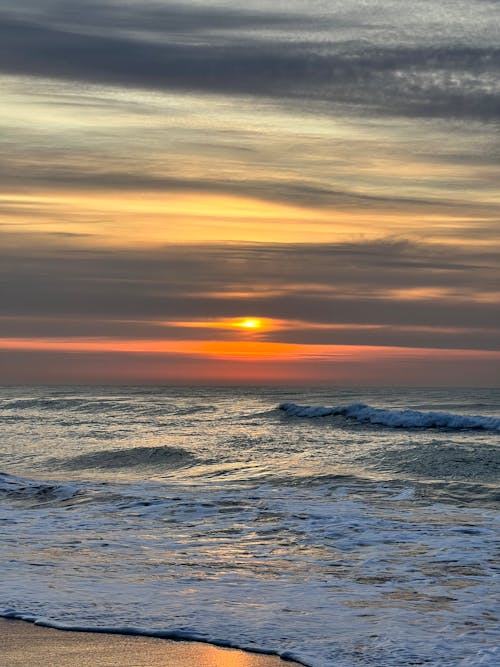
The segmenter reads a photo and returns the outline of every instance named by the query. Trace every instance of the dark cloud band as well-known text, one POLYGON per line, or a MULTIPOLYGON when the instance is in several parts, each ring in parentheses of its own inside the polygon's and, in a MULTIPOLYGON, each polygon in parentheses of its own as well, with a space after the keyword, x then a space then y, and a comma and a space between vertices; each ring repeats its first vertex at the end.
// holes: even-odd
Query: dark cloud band
MULTIPOLYGON (((154 32, 117 33, 111 17, 98 31, 86 25, 51 23, 42 17, 20 17, 13 12, 0 14, 0 71, 9 74, 49 77, 114 85, 177 91, 192 91, 221 94, 262 96, 300 104, 347 104, 353 113, 374 112, 391 115, 493 119, 498 117, 500 109, 500 93, 496 77, 500 62, 500 49, 491 47, 454 45, 436 47, 391 45, 385 47, 364 42, 333 42, 309 41, 305 38, 279 41, 265 37, 265 33, 255 38, 248 36, 230 42, 214 35, 206 39, 189 39, 202 26, 204 13, 182 12, 179 7, 170 7, 169 19, 154 32)), ((249 14, 229 14, 231 21, 251 28, 253 24, 249 14)), ((279 20, 273 14, 270 25, 279 20)), ((285 28, 289 21, 282 19, 285 28)))
MULTIPOLYGON (((157 335, 157 326, 176 320, 202 321, 250 315, 303 322, 283 336, 289 341, 324 342, 327 333, 315 329, 314 325, 343 325, 346 331, 330 332, 331 340, 347 343, 351 340, 405 345, 428 344, 433 339, 443 345, 467 341, 472 345, 489 349, 500 328, 500 311, 498 307, 498 286, 500 282, 500 254, 496 249, 431 246, 399 242, 310 245, 265 244, 238 246, 173 246, 145 253, 120 251, 96 252, 41 250, 28 254, 21 248, 11 249, 1 257, 2 298, 0 315, 9 319, 9 330, 18 336, 27 328, 23 318, 39 318, 28 326, 54 336, 65 330, 75 336, 93 326, 103 334, 113 328, 112 322, 128 322, 123 330, 135 335, 157 335), (386 327, 378 331, 362 331, 361 327, 386 327)), ((193 337, 193 332, 182 331, 183 338, 193 337)))

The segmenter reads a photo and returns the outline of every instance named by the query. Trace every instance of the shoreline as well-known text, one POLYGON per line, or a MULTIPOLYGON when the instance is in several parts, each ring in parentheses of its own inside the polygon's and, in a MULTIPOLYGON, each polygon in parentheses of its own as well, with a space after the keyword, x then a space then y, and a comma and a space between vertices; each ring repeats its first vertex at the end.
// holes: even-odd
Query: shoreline
POLYGON ((218 646, 205 642, 157 637, 106 631, 65 630, 53 628, 20 619, 0 618, 0 634, 2 638, 2 667, 24 667, 29 664, 36 664, 42 667, 123 667, 216 667, 303 667, 298 663, 274 655, 218 646))

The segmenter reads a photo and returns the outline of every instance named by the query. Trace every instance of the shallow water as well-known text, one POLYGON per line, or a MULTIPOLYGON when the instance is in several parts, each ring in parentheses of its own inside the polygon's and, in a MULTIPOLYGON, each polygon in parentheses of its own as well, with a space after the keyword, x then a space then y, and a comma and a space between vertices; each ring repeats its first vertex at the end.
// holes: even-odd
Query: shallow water
POLYGON ((209 389, 191 388, 9 388, 0 389, 0 418, 3 473, 0 477, 0 552, 3 576, 0 582, 0 611, 3 615, 43 619, 54 626, 125 629, 161 635, 189 637, 292 656, 313 667, 369 665, 497 665, 500 658, 498 622, 498 515, 500 455, 500 390, 209 389))

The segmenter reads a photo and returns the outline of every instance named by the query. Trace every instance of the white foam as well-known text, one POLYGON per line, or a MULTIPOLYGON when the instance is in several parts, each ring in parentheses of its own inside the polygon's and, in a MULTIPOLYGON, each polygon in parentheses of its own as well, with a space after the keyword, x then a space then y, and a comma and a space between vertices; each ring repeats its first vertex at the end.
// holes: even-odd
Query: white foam
POLYGON ((397 501, 402 500, 410 500, 414 498, 415 496, 415 489, 412 487, 408 487, 403 489, 398 493, 391 497, 391 500, 397 501))
MULTIPOLYGON (((396 667, 427 661, 431 664, 494 667, 497 626, 495 620, 494 560, 496 512, 392 502, 372 506, 349 498, 316 495, 316 489, 294 489, 264 485, 252 490, 237 487, 191 488, 142 484, 126 488, 134 496, 152 502, 123 504, 123 486, 108 487, 109 497, 77 507, 0 507, 2 578, 0 582, 0 614, 65 629, 106 631, 199 640, 292 657, 314 667, 351 667, 355 664, 396 667), (474 532, 464 532, 473 524, 474 532)), ((386 500, 394 500, 394 488, 388 488, 386 500)), ((401 501, 410 496, 403 488, 401 501)))
POLYGON ((500 418, 491 416, 484 416, 470 415, 433 411, 426 412, 408 409, 402 410, 377 408, 361 403, 354 403, 349 405, 334 407, 299 405, 292 403, 281 403, 278 408, 290 416, 305 418, 311 418, 331 416, 341 416, 362 422, 391 427, 424 429, 429 428, 444 428, 454 430, 500 430, 500 418))

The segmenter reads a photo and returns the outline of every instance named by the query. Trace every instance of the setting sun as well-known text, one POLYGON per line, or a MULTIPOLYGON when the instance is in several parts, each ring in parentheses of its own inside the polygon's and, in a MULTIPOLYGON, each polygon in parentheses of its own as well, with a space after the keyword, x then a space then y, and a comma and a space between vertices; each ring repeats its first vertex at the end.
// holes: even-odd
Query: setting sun
POLYGON ((235 324, 235 326, 240 327, 246 329, 251 329, 253 330, 262 328, 262 321, 258 318, 245 318, 241 320, 238 320, 235 324))

